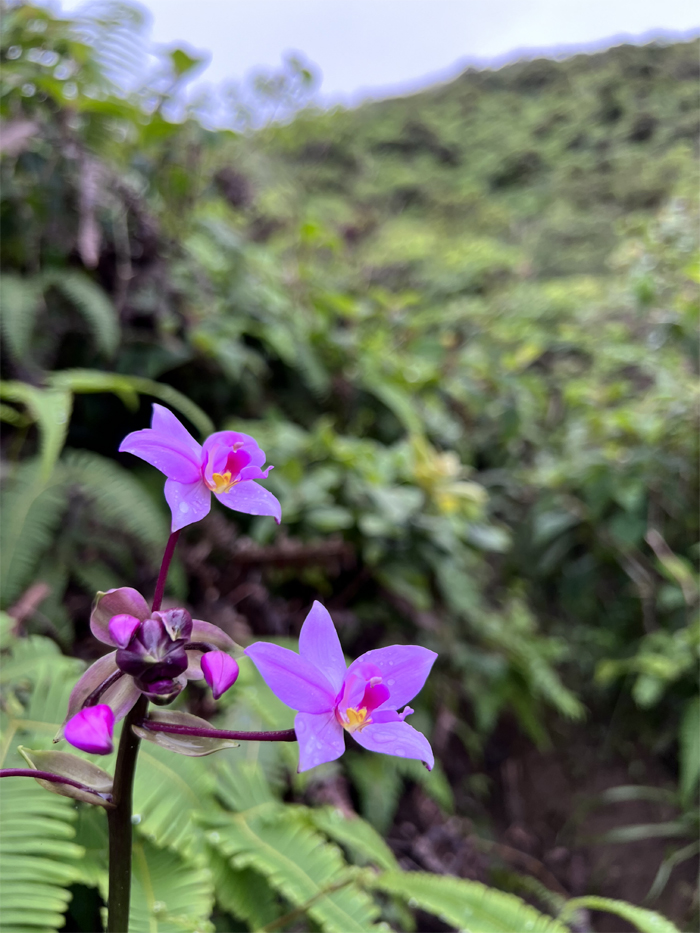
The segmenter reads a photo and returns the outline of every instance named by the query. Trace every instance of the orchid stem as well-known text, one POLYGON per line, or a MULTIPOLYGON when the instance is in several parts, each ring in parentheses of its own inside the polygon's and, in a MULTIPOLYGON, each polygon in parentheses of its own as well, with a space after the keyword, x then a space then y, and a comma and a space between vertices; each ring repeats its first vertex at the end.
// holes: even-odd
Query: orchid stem
POLYGON ((155 732, 161 732, 180 735, 187 735, 245 741, 267 741, 290 742, 298 740, 294 729, 277 731, 236 731, 211 729, 164 723, 145 719, 136 724, 140 727, 155 732))
POLYGON ((155 590, 152 607, 152 611, 156 611, 160 609, 162 603, 167 575, 177 542, 180 535, 180 530, 171 533, 166 546, 155 590))
MULTIPOLYGON (((109 862, 108 933, 128 933, 131 884, 132 846, 132 799, 135 771, 140 739, 133 731, 132 725, 143 720, 147 713, 148 700, 142 695, 124 720, 115 769, 112 798, 113 808, 108 811, 109 843, 109 862)), ((162 603, 167 575, 180 532, 176 531, 171 534, 166 545, 155 590, 151 611, 159 610, 162 603)))
POLYGON ((115 807, 108 812, 109 849, 108 933, 128 933, 131 881, 132 841, 132 794, 136 762, 140 740, 131 727, 134 722, 140 720, 147 712, 148 700, 142 695, 125 719, 122 731, 115 770, 112 801, 115 807))

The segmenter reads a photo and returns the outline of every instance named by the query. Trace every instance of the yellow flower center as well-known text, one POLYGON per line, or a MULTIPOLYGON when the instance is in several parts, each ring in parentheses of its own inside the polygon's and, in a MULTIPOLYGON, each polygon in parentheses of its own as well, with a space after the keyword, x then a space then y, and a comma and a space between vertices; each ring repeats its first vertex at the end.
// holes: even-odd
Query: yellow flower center
POLYGON ((231 480, 231 471, 227 471, 223 473, 213 473, 211 481, 207 481, 206 484, 213 492, 220 494, 228 492, 239 480, 231 480))
POLYGON ((346 712, 347 720, 340 720, 344 729, 351 733, 362 729, 371 722, 366 708, 357 709, 347 707, 346 712))

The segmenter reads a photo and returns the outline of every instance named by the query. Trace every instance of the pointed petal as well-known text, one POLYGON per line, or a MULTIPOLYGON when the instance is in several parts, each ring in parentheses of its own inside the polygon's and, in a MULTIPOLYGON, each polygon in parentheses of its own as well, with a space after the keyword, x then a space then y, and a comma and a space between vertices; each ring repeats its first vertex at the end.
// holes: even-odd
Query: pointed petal
POLYGON ((333 709, 335 693, 327 678, 315 667, 292 651, 273 644, 258 642, 245 649, 245 654, 250 657, 270 689, 285 704, 298 711, 312 713, 324 713, 333 709))
POLYGON ((165 484, 164 491, 166 500, 172 512, 172 521, 171 530, 174 532, 205 517, 209 513, 211 506, 211 495, 209 490, 199 477, 196 482, 185 484, 169 478, 165 484))
POLYGON ((346 666, 338 635, 330 615, 321 603, 315 601, 303 624, 299 638, 299 655, 324 673, 337 694, 342 686, 346 671, 346 666))
POLYGON ((390 698, 384 706, 395 709, 405 705, 421 690, 436 658, 436 653, 420 646, 408 645, 395 645, 369 651, 352 663, 348 669, 348 676, 363 663, 369 662, 379 668, 385 684, 390 692, 390 698))
POLYGON ((422 760, 430 771, 434 765, 434 758, 432 750, 428 741, 425 737, 406 722, 387 722, 367 725, 362 729, 351 734, 361 746, 371 751, 407 758, 422 760))
POLYGON ((93 635, 103 643, 116 647, 117 643, 112 637, 109 631, 109 622, 116 615, 132 615, 141 622, 150 616, 150 610, 144 597, 134 589, 130 587, 120 587, 103 593, 99 591, 90 618, 90 627, 93 635))
POLYGON ((299 712, 295 718, 294 726, 299 746, 299 758, 298 773, 303 772, 323 763, 335 760, 345 751, 344 731, 332 712, 317 714, 299 712))
POLYGON ((191 453, 197 464, 202 462, 202 447, 192 436, 172 412, 159 404, 154 403, 151 425, 151 429, 165 437, 169 437, 191 453))
POLYGON ((281 507, 279 502, 273 494, 252 480, 248 480, 238 483, 228 493, 216 494, 216 498, 224 505, 230 509, 248 514, 274 517, 278 525, 281 520, 281 507))
POLYGON ((127 435, 119 446, 119 452, 128 452, 146 461, 170 478, 183 483, 192 483, 201 477, 201 463, 190 448, 169 436, 150 429, 144 429, 127 435))

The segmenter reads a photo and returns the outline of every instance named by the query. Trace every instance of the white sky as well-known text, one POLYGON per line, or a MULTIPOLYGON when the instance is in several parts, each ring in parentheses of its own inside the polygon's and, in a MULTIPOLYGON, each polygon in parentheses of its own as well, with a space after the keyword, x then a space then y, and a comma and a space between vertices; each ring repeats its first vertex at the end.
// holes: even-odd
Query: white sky
MULTIPOLYGON (((570 45, 599 47, 667 32, 700 32, 700 12, 687 0, 467 0, 147 0, 141 4, 151 13, 153 42, 211 52, 210 63, 194 83, 218 84, 226 79, 239 79, 258 66, 277 69, 286 50, 299 50, 322 72, 321 95, 323 100, 356 103, 366 96, 382 96, 405 92, 455 75, 470 62, 516 58, 521 50, 554 51, 570 45)), ((84 5, 84 0, 44 0, 68 12, 84 5)))

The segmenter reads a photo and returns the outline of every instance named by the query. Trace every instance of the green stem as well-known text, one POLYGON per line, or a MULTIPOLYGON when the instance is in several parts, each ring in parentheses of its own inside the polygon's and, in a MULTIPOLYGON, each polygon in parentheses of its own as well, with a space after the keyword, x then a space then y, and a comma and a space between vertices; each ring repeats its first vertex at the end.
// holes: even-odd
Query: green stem
POLYGON ((124 721, 115 770, 112 801, 115 807, 108 812, 109 842, 109 870, 108 933, 128 933, 131 880, 132 834, 132 794, 136 762, 140 740, 131 727, 133 722, 142 719, 147 710, 148 700, 142 695, 124 721))

